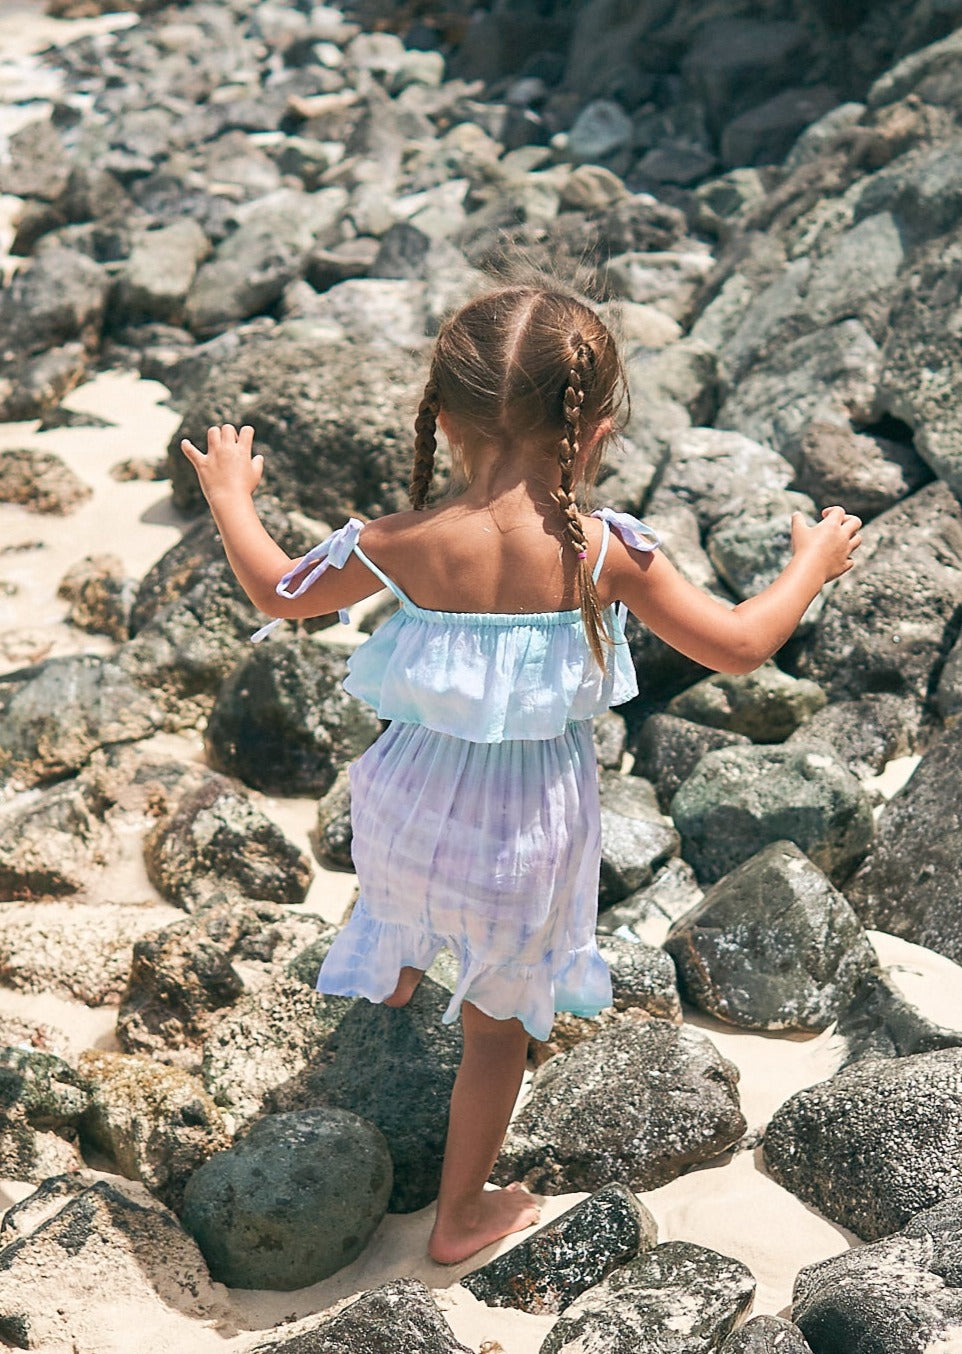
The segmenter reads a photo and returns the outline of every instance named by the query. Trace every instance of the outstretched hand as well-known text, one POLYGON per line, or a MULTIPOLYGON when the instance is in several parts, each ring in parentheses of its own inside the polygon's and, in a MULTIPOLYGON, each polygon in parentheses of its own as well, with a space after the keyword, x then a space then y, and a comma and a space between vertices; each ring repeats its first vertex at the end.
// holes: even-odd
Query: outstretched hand
POLYGON ((252 454, 254 429, 246 424, 238 432, 232 424, 208 428, 206 455, 187 439, 182 440, 181 449, 196 470, 202 490, 209 503, 213 504, 214 499, 233 493, 252 494, 262 477, 264 466, 264 456, 252 454))
POLYGON ((827 582, 849 571, 853 566, 852 554, 861 543, 860 531, 862 523, 858 517, 848 513, 840 506, 823 508, 821 522, 809 527, 800 511, 792 514, 792 548, 795 555, 807 552, 814 552, 824 570, 824 581, 827 582))

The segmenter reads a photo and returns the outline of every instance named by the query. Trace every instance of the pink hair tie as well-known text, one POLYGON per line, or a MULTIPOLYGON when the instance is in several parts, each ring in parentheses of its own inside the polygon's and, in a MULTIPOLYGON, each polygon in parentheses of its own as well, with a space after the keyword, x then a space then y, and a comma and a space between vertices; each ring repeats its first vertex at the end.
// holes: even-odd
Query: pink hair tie
POLYGON ((576 553, 578 559, 582 560, 587 558, 587 551, 580 551, 576 553))

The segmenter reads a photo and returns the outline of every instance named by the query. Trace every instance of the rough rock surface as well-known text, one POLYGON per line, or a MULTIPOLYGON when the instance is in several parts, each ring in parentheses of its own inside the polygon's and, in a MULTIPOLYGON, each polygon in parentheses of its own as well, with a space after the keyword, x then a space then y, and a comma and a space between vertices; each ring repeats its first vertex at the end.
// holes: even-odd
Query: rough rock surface
POLYGON ((719 1347, 719 1354, 812 1354, 812 1350, 801 1331, 796 1325, 777 1316, 761 1315, 751 1319, 731 1333, 719 1347))
POLYGON ((911 1054, 962 1046, 962 1031, 943 1027, 924 1015, 906 999, 888 973, 867 972, 863 975, 849 1004, 839 1013, 835 1034, 845 1041, 848 1051, 843 1066, 862 1059, 882 1057, 903 1057, 911 1054))
POLYGON ((88 795, 73 781, 44 790, 27 803, 14 801, 0 809, 0 896, 7 900, 63 897, 79 892, 91 879, 110 854, 110 835, 94 811, 88 795))
POLYGON ((673 698, 668 704, 668 713, 696 723, 743 735, 755 742, 768 743, 781 742, 826 704, 826 695, 814 682, 793 678, 769 662, 749 674, 737 675, 720 673, 704 679, 673 698))
POLYGON ((101 633, 120 641, 128 637, 128 617, 134 594, 134 582, 126 577, 123 561, 117 556, 109 554, 84 557, 67 571, 58 585, 58 595, 70 601, 69 621, 80 628, 95 633, 101 633))
POLYGON ((531 1094, 510 1127, 493 1178, 502 1184, 518 1178, 536 1192, 551 1193, 600 1188, 614 1179, 636 1190, 652 1189, 683 1173, 690 1165, 716 1156, 734 1143, 746 1129, 736 1092, 737 1071, 702 1034, 657 1019, 623 1022, 542 1065, 534 1077, 531 1094))
POLYGON ((472 1354, 469 1349, 456 1340, 424 1284, 415 1279, 397 1279, 367 1292, 332 1318, 299 1323, 297 1330, 269 1343, 260 1343, 251 1349, 251 1354, 394 1354, 400 1348, 421 1354, 472 1354))
POLYGON ((655 787, 659 805, 666 813, 677 790, 694 770, 703 755, 718 748, 748 744, 750 740, 743 735, 712 727, 672 713, 660 713, 649 716, 640 727, 632 743, 636 771, 647 778, 655 787))
POLYGON ((291 1290, 315 1283, 349 1264, 361 1252, 385 1213, 392 1183, 392 1163, 386 1142, 373 1124, 341 1110, 315 1109, 267 1116, 257 1121, 229 1150, 218 1152, 196 1170, 186 1185, 182 1214, 183 1224, 199 1243, 214 1277, 234 1287, 291 1290))
POLYGON ((60 458, 52 453, 26 449, 4 451, 0 456, 0 502, 20 504, 32 512, 44 514, 66 515, 91 496, 92 489, 78 478, 60 458))
POLYGON ((351 851, 352 835, 349 768, 344 768, 338 772, 330 787, 318 802, 316 823, 311 842, 316 855, 326 865, 350 870, 354 868, 351 851))
POLYGON ((656 1349, 688 1354, 706 1354, 717 1348, 751 1304, 756 1284, 749 1270, 740 1262, 689 1242, 673 1241, 656 1246, 587 1291, 568 1308, 541 1345, 540 1354, 576 1354, 582 1350, 603 1348, 607 1354, 631 1354, 640 1349, 656 1349))
POLYGON ((793 1095, 773 1116, 765 1133, 764 1150, 768 1170, 781 1185, 867 1241, 897 1230, 916 1213, 962 1191, 962 1115, 959 1110, 962 1081, 962 1049, 952 1048, 891 1059, 872 1058, 850 1065, 830 1079, 793 1095))
POLYGON ((489 1306, 508 1306, 532 1313, 561 1313, 586 1289, 600 1283, 607 1275, 656 1243, 657 1227, 653 1217, 626 1187, 613 1183, 581 1202, 523 1241, 462 1279, 460 1284, 489 1306))
POLYGON ((625 777, 613 772, 602 772, 600 779, 602 836, 602 853, 599 901, 602 906, 619 901, 635 890, 650 882, 655 869, 678 850, 678 834, 660 811, 652 785, 638 777, 625 777))
POLYGON ((695 1005, 720 1019, 747 1028, 824 1030, 850 1000, 862 976, 877 966, 874 949, 845 898, 793 843, 777 841, 741 864, 710 888, 697 908, 675 923, 664 945, 678 966, 682 995, 695 1005))
POLYGON ((682 852, 703 882, 713 882, 772 841, 791 840, 833 880, 843 881, 865 853, 872 839, 873 823, 868 798, 853 775, 829 753, 804 746, 755 746, 723 748, 704 756, 673 798, 670 812, 682 837, 682 852))
POLYGON ((40 1183, 48 1176, 78 1169, 82 1164, 77 1141, 77 1128, 89 1102, 90 1090, 87 1080, 60 1057, 39 1051, 16 1048, 0 1049, 0 1164, 4 1177, 40 1183))

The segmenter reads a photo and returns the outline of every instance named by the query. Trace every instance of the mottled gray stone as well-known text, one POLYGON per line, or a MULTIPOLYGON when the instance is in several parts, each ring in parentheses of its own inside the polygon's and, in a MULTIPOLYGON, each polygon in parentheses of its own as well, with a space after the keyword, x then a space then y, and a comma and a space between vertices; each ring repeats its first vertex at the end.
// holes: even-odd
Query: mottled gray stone
POLYGON ((295 1333, 282 1334, 278 1340, 257 1344, 250 1354, 397 1354, 399 1348, 410 1354, 473 1354, 468 1348, 457 1341, 423 1283, 413 1279, 397 1279, 369 1291, 331 1318, 298 1323, 295 1333))
POLYGON ((715 428, 690 428, 672 439, 671 456, 659 481, 659 490, 670 493, 696 512, 702 532, 707 532, 736 505, 763 491, 786 490, 794 475, 791 464, 768 446, 738 432, 715 428))
POLYGON ((650 1213, 624 1185, 611 1184, 576 1205, 503 1254, 463 1278, 460 1284, 489 1306, 512 1307, 531 1313, 561 1313, 584 1291, 601 1282, 610 1273, 656 1243, 658 1226, 650 1213))
POLYGON ((110 282, 106 270, 81 252, 61 247, 52 247, 45 250, 16 272, 10 284, 0 295, 0 328, 4 335, 4 355, 29 356, 77 339, 89 350, 97 346, 110 282))
POLYGON ((847 1052, 843 1066, 868 1058, 899 1057, 946 1048, 962 1047, 962 1031, 940 1026, 925 1016, 906 999, 888 972, 868 972, 863 974, 850 1002, 839 1014, 835 1034, 846 1044, 847 1052))
POLYGON ((602 840, 602 854, 599 899, 602 906, 617 902, 651 880, 654 870, 678 850, 678 835, 659 809, 653 786, 639 777, 629 777, 603 770, 600 776, 602 840))
POLYGON ((319 860, 329 865, 348 870, 353 870, 351 808, 349 768, 344 768, 338 772, 330 787, 318 802, 316 823, 311 840, 313 848, 319 860))
POLYGON ((918 730, 918 712, 913 703, 906 698, 883 692, 867 694, 856 700, 840 700, 826 705, 789 737, 787 744, 797 744, 810 748, 821 747, 833 754, 860 780, 880 774, 889 760, 908 753, 918 730))
POLYGON ((606 1354, 636 1354, 640 1350, 656 1350, 671 1354, 711 1354, 750 1308, 757 1283, 743 1263, 703 1247, 677 1240, 657 1246, 615 1272, 575 1301, 554 1326, 540 1348, 539 1354, 579 1354, 583 1351, 604 1350, 606 1354))
POLYGON ((179 324, 183 321, 185 304, 198 266, 209 252, 209 242, 201 226, 190 218, 144 232, 136 239, 118 279, 116 302, 120 316, 135 323, 155 319, 179 324))
POLYGON ((838 93, 824 84, 801 88, 788 88, 734 118, 723 129, 720 146, 722 163, 728 167, 777 164, 781 162, 802 130, 838 104, 838 93))
POLYGON ((78 1169, 83 1164, 77 1143, 78 1127, 91 1098, 88 1080, 60 1057, 35 1050, 0 1048, 0 1164, 4 1177, 39 1183, 48 1176, 78 1169))
MULTIPOLYGON (((817 517, 814 505, 807 496, 793 491, 769 490, 750 493, 742 501, 731 504, 728 512, 712 527, 706 545, 708 556, 718 576, 739 601, 753 596, 771 584, 783 571, 792 557, 791 520, 793 513, 800 512, 810 521, 817 517)), ((821 610, 822 597, 816 596, 804 614, 799 627, 807 629, 821 610)))
POLYGON ((340 767, 364 751, 380 734, 381 723, 372 707, 343 691, 342 683, 347 673, 346 658, 311 637, 274 640, 258 648, 232 672, 217 695, 206 729, 205 744, 211 765, 267 793, 293 795, 321 794, 330 788, 340 767))
POLYGON ((689 864, 679 857, 675 857, 659 870, 650 884, 621 902, 601 912, 598 919, 598 931, 601 935, 626 933, 652 945, 661 946, 672 922, 689 911, 701 901, 703 893, 689 864))
POLYGON ((811 1348, 796 1325, 777 1316, 763 1315, 753 1318, 732 1332, 719 1347, 719 1354, 812 1354, 811 1348))
POLYGON ((825 694, 816 683, 792 677, 769 662, 747 674, 717 673, 697 683, 672 699, 668 706, 668 713, 695 723, 744 735, 755 742, 781 742, 827 703, 825 694))
POLYGON ((109 854, 109 835, 104 824, 94 812, 90 797, 72 780, 42 791, 26 802, 14 802, 0 808, 0 895, 5 901, 69 896, 83 889, 109 854))
POLYGON ((958 962, 962 961, 962 927, 959 916, 959 861, 962 848, 962 814, 958 784, 962 739, 962 721, 955 721, 929 748, 906 785, 885 807, 877 823, 875 843, 863 865, 845 887, 848 897, 866 925, 886 930, 933 949, 958 962))
POLYGON ((825 1215, 867 1241, 888 1235, 922 1210, 962 1191, 962 1048, 952 1048, 888 1059, 872 1058, 852 1064, 829 1079, 795 1094, 777 1110, 764 1133, 765 1166, 776 1181, 825 1215))
POLYGON ((682 855, 692 864, 701 882, 714 882, 770 842, 791 840, 834 881, 843 881, 866 852, 872 839, 873 823, 869 799, 857 780, 832 754, 817 748, 791 744, 779 746, 757 745, 723 748, 705 755, 672 799, 671 812, 682 838, 682 855))
POLYGON ((742 1027, 768 1029, 825 1030, 851 998, 863 974, 877 967, 875 952, 846 899, 794 844, 777 841, 734 869, 708 891, 700 905, 673 925, 664 946, 677 963, 683 997, 715 1017, 742 1027))
POLYGON ((931 477, 931 472, 911 446, 880 435, 854 432, 850 427, 815 420, 795 440, 784 447, 785 454, 796 469, 794 487, 810 495, 819 509, 839 503, 866 522, 917 490, 931 477))
POLYGON ((697 723, 673 713, 660 713, 651 716, 642 724, 632 740, 632 748, 635 758, 634 769, 654 785, 661 810, 667 812, 674 794, 706 753, 721 747, 746 745, 750 740, 742 734, 707 726, 707 722, 697 723))
POLYGON ((624 718, 611 709, 593 719, 592 732, 596 756, 600 766, 610 770, 619 770, 624 756, 627 738, 627 731, 624 718))
POLYGON ((613 1005, 616 1010, 642 1009, 655 1016, 680 1024, 681 1010, 673 963, 662 950, 635 937, 609 933, 598 937, 598 950, 610 969, 613 994, 613 1005))
POLYGON ((637 1190, 654 1189, 679 1175, 696 1162, 713 1158, 737 1141, 746 1128, 736 1092, 737 1071, 701 1033, 656 1019, 620 1023, 543 1064, 536 1072, 530 1095, 510 1127, 493 1177, 501 1184, 520 1178, 530 1189, 548 1194, 597 1189, 614 1180, 637 1190))
POLYGON ((962 1299, 957 1286, 960 1204, 953 1198, 920 1213, 896 1234, 802 1268, 795 1281, 792 1310, 795 1319, 815 1350, 833 1354, 856 1348, 888 1354, 913 1354, 952 1350, 957 1345, 962 1327, 962 1299), (892 1302, 893 1291, 898 1293, 898 1301, 892 1302))
POLYGON ((35 513, 62 516, 71 512, 92 495, 92 489, 73 472, 60 457, 53 453, 30 449, 13 449, 0 452, 0 502, 18 504, 35 513))
POLYGON ((358 1256, 383 1217, 391 1190, 392 1166, 387 1144, 373 1124, 342 1110, 322 1108, 266 1116, 258 1121, 230 1148, 213 1156, 190 1177, 184 1195, 182 1222, 198 1243, 215 1278, 233 1287, 290 1290, 305 1287, 333 1274, 358 1256))

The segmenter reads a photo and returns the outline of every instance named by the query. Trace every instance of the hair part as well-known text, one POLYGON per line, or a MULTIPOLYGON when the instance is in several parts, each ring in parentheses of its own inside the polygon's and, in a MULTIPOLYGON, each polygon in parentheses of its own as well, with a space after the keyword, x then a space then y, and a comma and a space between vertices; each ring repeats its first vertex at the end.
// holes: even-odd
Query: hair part
MULTIPOLYGON (((578 488, 590 489, 598 472, 608 423, 612 426, 628 398, 627 378, 612 335, 595 311, 576 297, 546 286, 503 286, 468 303, 442 325, 435 346, 429 377, 418 411, 410 496, 414 508, 425 507, 433 475, 438 415, 443 411, 454 430, 470 430, 476 440, 505 446, 519 439, 542 442, 547 460, 557 459, 561 485, 554 495, 560 512, 559 535, 577 557, 576 589, 589 646, 600 667, 605 665, 604 645, 611 643, 587 558, 587 543, 577 498, 578 488), (586 456, 581 445, 589 438, 594 440, 586 456)), ((456 450, 467 480, 473 478, 472 441, 465 437, 456 450)))

